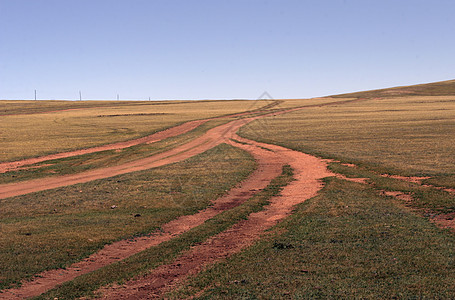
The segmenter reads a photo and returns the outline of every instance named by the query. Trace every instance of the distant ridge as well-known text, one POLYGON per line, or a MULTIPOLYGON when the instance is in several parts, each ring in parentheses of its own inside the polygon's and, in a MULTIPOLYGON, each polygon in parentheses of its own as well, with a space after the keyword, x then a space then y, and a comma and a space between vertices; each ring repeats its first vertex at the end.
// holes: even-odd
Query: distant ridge
POLYGON ((382 89, 368 91, 358 92, 336 95, 331 97, 347 97, 362 98, 385 97, 390 97, 413 96, 436 96, 455 95, 455 80, 448 80, 439 82, 423 84, 382 89))

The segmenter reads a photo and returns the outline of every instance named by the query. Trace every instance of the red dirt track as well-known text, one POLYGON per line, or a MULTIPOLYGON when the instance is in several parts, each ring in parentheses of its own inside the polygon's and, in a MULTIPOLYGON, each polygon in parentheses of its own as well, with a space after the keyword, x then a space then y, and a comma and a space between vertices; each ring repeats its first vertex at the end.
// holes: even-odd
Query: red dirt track
POLYGON ((325 162, 315 157, 302 153, 277 146, 259 143, 237 137, 235 138, 240 141, 250 143, 254 148, 240 144, 234 145, 252 153, 261 152, 259 146, 273 150, 277 159, 282 159, 285 163, 290 164, 294 171, 296 180, 284 188, 280 196, 273 197, 265 210, 250 215, 247 220, 242 221, 225 231, 186 252, 175 260, 172 264, 160 266, 142 278, 128 282, 122 286, 115 286, 101 290, 104 294, 104 299, 153 299, 161 297, 163 293, 172 288, 175 284, 189 276, 197 273, 205 266, 216 261, 227 257, 251 245, 254 241, 258 240, 263 232, 291 214, 294 206, 316 195, 322 187, 321 179, 334 174, 327 171, 325 162))
MULTIPOLYGON (((0 199, 114 176, 131 172, 140 171, 181 161, 206 151, 222 143, 227 143, 245 150, 252 154, 258 163, 258 168, 250 177, 224 196, 213 201, 214 205, 193 215, 183 216, 163 225, 164 232, 130 241, 125 240, 108 245, 98 252, 64 270, 52 270, 38 274, 35 280, 23 283, 20 288, 6 290, 0 293, 0 299, 20 299, 36 296, 64 282, 71 280, 80 275, 88 273, 168 240, 186 231, 199 225, 221 212, 241 204, 269 184, 272 179, 279 175, 284 164, 288 164, 293 168, 295 180, 283 189, 280 196, 273 197, 263 211, 251 214, 247 220, 242 221, 225 231, 184 253, 172 264, 159 267, 143 278, 127 283, 125 286, 105 289, 105 299, 147 299, 162 295, 167 289, 188 276, 197 272, 206 265, 233 254, 250 245, 259 238, 263 232, 290 214, 294 206, 316 195, 322 187, 321 178, 334 175, 327 171, 325 161, 309 155, 278 146, 260 143, 242 138, 236 135, 239 128, 252 121, 271 114, 236 120, 209 130, 202 136, 168 151, 135 161, 116 166, 102 168, 85 172, 57 177, 39 179, 0 185, 0 199), (230 140, 234 139, 242 143, 230 140)), ((207 120, 189 122, 154 135, 136 140, 88 149, 89 153, 99 151, 123 148, 146 142, 152 142, 157 138, 163 138, 177 135, 195 128, 207 120)), ((57 158, 79 155, 75 151, 59 154, 66 155, 57 158)), ((304 108, 304 107, 271 113, 275 115, 304 108)))
MULTIPOLYGON (((206 119, 190 121, 184 123, 142 138, 95 147, 59 153, 9 162, 0 162, 0 173, 5 173, 11 171, 18 170, 25 166, 34 164, 50 160, 65 158, 108 150, 118 150, 145 143, 153 143, 168 138, 183 134, 194 129, 210 120, 226 117, 244 116, 260 112, 266 107, 271 108, 279 103, 273 103, 255 111, 250 111, 215 117, 206 119)), ((346 103, 361 101, 366 99, 356 99, 352 100, 337 101, 321 104, 316 104, 301 106, 276 112, 273 114, 280 114, 310 107, 315 107, 335 105, 346 103)), ((84 108, 76 108, 74 109, 67 109, 70 110, 78 110, 84 108)), ((68 110, 60 110, 54 112, 66 111, 68 110)))
POLYGON ((239 205, 247 200, 259 191, 267 186, 271 180, 280 174, 283 165, 283 161, 277 158, 275 153, 260 148, 259 151, 252 152, 257 162, 258 166, 256 170, 244 181, 237 187, 231 190, 225 195, 213 201, 213 206, 203 210, 193 215, 188 215, 180 217, 168 223, 161 226, 161 230, 147 237, 143 237, 132 240, 123 240, 106 246, 101 250, 85 259, 63 270, 54 270, 43 272, 34 280, 30 282, 25 282, 19 289, 11 289, 0 295, 0 299, 18 299, 36 296, 62 283, 73 279, 79 276, 93 271, 105 266, 121 260, 140 252, 150 247, 157 245, 189 230, 201 224, 205 221, 224 211, 239 205))
POLYGON ((208 119, 204 120, 199 120, 187 122, 160 132, 144 137, 137 139, 95 147, 84 149, 60 153, 54 154, 33 158, 26 159, 17 161, 0 163, 0 173, 17 170, 21 167, 38 163, 45 161, 70 157, 80 155, 92 153, 109 150, 115 150, 122 149, 141 144, 148 143, 152 143, 188 132, 208 121, 208 119))
MULTIPOLYGON (((206 151, 222 143, 230 141, 230 139, 240 127, 252 121, 266 116, 282 114, 288 112, 299 110, 306 107, 299 107, 263 115, 235 120, 209 130, 202 136, 192 141, 165 152, 131 162, 115 166, 101 168, 84 172, 49 178, 44 178, 5 184, 0 184, 0 199, 71 185, 114 176, 127 173, 149 169, 184 160, 188 158, 206 151)), ((152 135, 141 139, 92 148, 86 149, 87 153, 99 152, 102 147, 107 147, 103 150, 122 149, 120 147, 126 148, 128 143, 140 144, 136 141, 152 140, 157 138, 152 135), (113 147, 117 144, 117 148, 113 147)), ((208 120, 201 120, 199 121, 193 121, 180 125, 178 130, 169 129, 163 132, 161 138, 179 135, 179 130, 186 132, 200 125, 198 122, 205 122, 208 120)), ((64 156, 60 157, 68 157, 83 154, 80 150, 59 154, 64 156)), ((17 168, 28 163, 24 160, 4 164, 14 164, 10 166, 17 168)), ((48 160, 49 155, 39 158, 35 158, 41 161, 48 160)), ((240 113, 230 116, 239 116, 251 113, 240 113)))
POLYGON ((33 192, 41 191, 70 185, 78 183, 82 183, 127 173, 149 169, 181 161, 206 151, 222 143, 229 141, 230 137, 243 125, 257 118, 258 117, 236 120, 209 130, 202 136, 188 143, 162 153, 145 158, 119 165, 110 167, 101 168, 84 172, 57 177, 37 179, 15 183, 4 184, 0 185, 0 199, 21 195, 33 192))

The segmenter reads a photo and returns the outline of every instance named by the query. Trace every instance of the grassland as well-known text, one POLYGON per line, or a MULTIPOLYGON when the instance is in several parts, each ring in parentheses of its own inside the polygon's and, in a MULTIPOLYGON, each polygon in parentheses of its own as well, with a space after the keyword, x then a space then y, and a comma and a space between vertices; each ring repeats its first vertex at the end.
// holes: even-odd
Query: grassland
POLYGON ((138 104, 143 105, 144 101, 66 101, 52 100, 48 101, 46 100, 42 101, 18 100, 2 100, 0 103, 0 115, 29 114, 48 112, 61 110, 106 107, 130 106, 138 104))
POLYGON ((359 96, 369 96, 360 101, 328 106, 310 108, 253 122, 241 129, 240 133, 246 137, 283 146, 300 151, 357 165, 356 170, 335 163, 330 166, 334 171, 348 176, 368 178, 377 190, 396 191, 411 195, 414 200, 407 204, 420 212, 422 216, 432 216, 455 212, 455 200, 452 194, 436 189, 378 176, 384 173, 406 176, 429 176, 422 182, 445 188, 455 188, 455 144, 453 140, 455 129, 455 95, 440 95, 452 90, 455 81, 446 82, 406 88, 430 95, 435 89, 439 91, 436 96, 406 96, 387 98, 377 97, 397 91, 395 89, 366 92, 359 96), (422 92, 422 86, 429 89, 422 92), (441 84, 445 89, 440 90, 441 84))
POLYGON ((336 95, 332 96, 336 98, 341 97, 369 98, 380 97, 397 97, 420 96, 431 96, 429 97, 438 96, 455 95, 455 80, 449 80, 445 81, 432 83, 398 87, 367 91, 336 95))
POLYGON ((0 174, 0 183, 8 183, 45 177, 51 177, 72 174, 103 167, 117 165, 132 161, 163 152, 179 145, 190 141, 200 136, 213 127, 220 125, 232 120, 232 118, 220 118, 211 120, 189 132, 154 143, 150 144, 142 144, 130 147, 120 150, 110 150, 81 155, 60 159, 51 160, 27 166, 25 168, 0 174))
POLYGON ((3 120, 0 124, 0 131, 2 135, 0 142, 0 161, 9 161, 83 148, 92 147, 137 138, 151 134, 190 120, 209 118, 242 112, 258 110, 263 108, 270 111, 310 105, 318 105, 347 99, 329 98, 316 98, 314 99, 260 100, 250 101, 141 101, 0 101, 0 116, 3 120))
POLYGON ((305 106, 312 106, 325 105, 330 103, 351 100, 356 98, 354 97, 348 97, 344 98, 336 97, 325 97, 321 98, 301 99, 285 99, 280 102, 275 108, 279 109, 283 109, 299 107, 305 106))
POLYGON ((243 253, 208 270, 170 296, 181 297, 203 291, 199 298, 228 298, 232 297, 265 298, 279 296, 289 298, 437 298, 448 299, 453 296, 455 263, 453 254, 454 238, 453 233, 439 229, 430 221, 433 216, 455 212, 455 201, 453 195, 430 187, 379 176, 383 173, 432 177, 424 182, 448 188, 455 186, 455 145, 452 140, 455 128, 455 86, 453 81, 435 84, 341 95, 340 97, 365 98, 360 101, 341 105, 312 108, 254 122, 242 128, 240 132, 246 137, 280 145, 304 152, 355 164, 357 168, 333 162, 330 167, 333 171, 351 177, 368 178, 369 186, 333 179, 327 180, 327 186, 319 196, 300 206, 297 213, 276 229, 276 233, 243 253), (393 191, 410 195, 411 202, 385 196, 381 191, 393 191))
MULTIPOLYGON (((4 115, 0 124, 0 131, 2 135, 0 142, 0 161, 8 161, 71 150, 90 147, 137 138, 168 128, 189 120, 201 119, 253 110, 268 105, 271 101, 213 101, 173 102, 160 102, 124 103, 118 106, 97 107, 98 103, 85 105, 93 105, 83 109, 29 114, 28 106, 13 109, 17 112, 27 112, 27 114, 4 115)), ((73 108, 74 102, 67 102, 68 106, 58 106, 62 109, 73 108)), ((0 105, 9 107, 7 102, 0 105)), ((47 110, 56 108, 53 106, 47 110)))
POLYGON ((246 137, 280 145, 303 152, 363 165, 385 172, 397 173, 405 175, 438 175, 455 173, 455 143, 453 143, 453 134, 455 130, 455 96, 421 97, 409 97, 378 99, 372 99, 344 104, 320 107, 314 107, 270 118, 258 120, 242 128, 239 132, 246 137))
MULTIPOLYGON (((138 106, 138 110, 142 107, 150 107, 156 105, 162 106, 163 105, 176 105, 215 102, 213 100, 191 101, 92 101, 71 101, 49 100, 32 101, 26 100, 0 100, 0 115, 31 114, 62 111, 67 110, 76 110, 89 108, 100 109, 106 108, 133 107, 138 106)), ((272 101, 265 100, 266 104, 267 103, 272 101)))
MULTIPOLYGON (((330 163, 329 167, 333 172, 344 175, 349 178, 363 178, 367 180, 368 184, 380 194, 384 192, 398 192, 401 194, 407 195, 410 197, 402 197, 403 205, 412 208, 414 212, 427 217, 442 214, 455 213, 455 200, 453 194, 443 190, 438 189, 432 186, 423 185, 399 179, 381 176, 365 167, 357 167, 347 166, 340 163, 330 163)), ((432 179, 437 181, 438 177, 432 179)))
POLYGON ((207 152, 183 162, 151 170, 122 175, 102 180, 0 200, 0 275, 0 287, 4 288, 44 270, 63 267, 84 257, 100 248, 105 244, 117 240, 150 233, 161 225, 181 215, 192 214, 208 205, 210 201, 221 195, 247 176, 254 168, 254 161, 250 155, 238 149, 223 144, 207 152), (111 209, 111 205, 117 205, 116 209, 111 209))
POLYGON ((427 86, 407 87, 414 95, 410 96, 402 89, 396 89, 341 95, 340 97, 359 97, 360 101, 331 106, 316 107, 255 121, 239 130, 242 136, 268 143, 278 144, 296 150, 342 161, 330 163, 330 170, 354 178, 366 178, 367 185, 334 178, 327 178, 325 187, 319 195, 298 206, 294 214, 271 231, 269 235, 249 249, 211 267, 167 294, 166 298, 177 299, 192 297, 196 299, 267 299, 274 298, 297 299, 319 298, 414 299, 452 299, 455 286, 455 258, 453 254, 455 237, 452 231, 440 229, 431 221, 433 217, 455 212, 455 201, 453 195, 432 187, 381 176, 382 172, 403 175, 431 176, 423 182, 447 188, 455 185, 455 146, 453 139, 455 124, 454 81, 427 86), (405 198, 386 196, 390 191, 409 195, 405 198), (355 163, 354 167, 342 163, 355 163))
POLYGON ((171 262, 177 255, 195 245, 201 243, 210 237, 225 230, 236 223, 248 217, 249 214, 262 210, 272 196, 279 194, 280 190, 292 180, 292 169, 288 166, 284 166, 282 175, 276 178, 262 191, 244 203, 230 210, 226 211, 207 221, 203 224, 191 230, 168 242, 163 243, 156 247, 150 248, 119 263, 113 264, 86 275, 81 276, 54 289, 35 299, 75 299, 84 296, 97 296, 93 292, 99 288, 108 284, 124 281, 138 275, 146 274, 151 269, 155 268, 160 265, 171 262))
MULTIPOLYGON (((240 134, 249 138, 340 161, 328 163, 331 171, 353 178, 365 178, 366 184, 355 183, 333 177, 325 178, 325 188, 315 197, 296 207, 294 214, 276 226, 252 247, 206 269, 169 292, 166 298, 229 299, 273 299, 342 298, 452 299, 455 288, 455 236, 452 231, 440 229, 432 221, 434 217, 455 213, 455 199, 452 194, 434 187, 381 176, 385 173, 408 176, 430 176, 423 182, 445 188, 455 188, 455 145, 452 140, 455 127, 455 80, 434 84, 374 91, 307 100, 294 99, 281 101, 269 110, 308 106, 302 110, 260 119, 242 128, 240 134), (387 192, 406 194, 404 198, 387 196, 387 192), (332 104, 340 100, 349 102, 332 104)), ((181 215, 193 213, 209 204, 209 200, 223 193, 254 169, 254 161, 246 153, 226 145, 222 145, 187 161, 156 169, 8 199, 0 200, 0 287, 10 286, 42 270, 65 266, 101 248, 105 243, 153 231, 162 224, 181 215)), ((210 102, 183 103, 121 106, 101 108, 94 107, 64 112, 21 115, 33 124, 52 122, 68 113, 55 135, 62 139, 70 128, 78 130, 80 141, 70 141, 66 148, 87 147, 98 134, 98 144, 137 137, 181 121, 253 109, 224 102, 217 108, 210 102), (109 125, 113 129, 130 128, 132 132, 108 132, 109 125), (98 133, 91 126, 101 128, 98 133)), ((267 189, 241 206, 225 212, 182 235, 127 259, 80 277, 42 295, 40 299, 72 299, 83 296, 93 296, 93 291, 102 286, 146 273, 159 265, 169 263, 183 251, 222 231, 267 204, 267 200, 293 178, 288 167, 267 189)), ((5 174, 4 182, 58 174, 66 174, 147 156, 188 141, 228 119, 218 119, 184 135, 155 144, 135 146, 118 152, 110 151, 54 161, 51 166, 5 174)), ((19 157, 63 150, 54 145, 48 149, 13 155, 19 157)), ((21 143, 11 144, 9 150, 24 146, 25 137, 21 143)), ((41 141, 53 139, 51 134, 41 141)))
POLYGON ((455 258, 452 253, 455 246, 455 236, 440 230, 432 224, 408 211, 399 203, 391 198, 379 196, 376 190, 366 185, 331 178, 326 180, 326 186, 321 194, 298 206, 294 214, 272 230, 268 236, 248 249, 204 271, 166 296, 169 299, 184 299, 194 295, 196 299, 344 299, 452 299, 455 286, 455 258))

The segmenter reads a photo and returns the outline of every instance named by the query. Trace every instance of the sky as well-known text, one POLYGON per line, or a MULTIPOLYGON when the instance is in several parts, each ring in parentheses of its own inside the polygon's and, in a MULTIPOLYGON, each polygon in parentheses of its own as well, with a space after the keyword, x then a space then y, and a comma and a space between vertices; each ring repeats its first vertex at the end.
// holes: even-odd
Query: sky
POLYGON ((95 99, 106 100, 119 98, 123 100, 207 99, 256 99, 266 91, 274 98, 308 98, 364 90, 455 79, 455 1, 451 0, 185 0, 0 0, 0 99, 34 99, 35 89, 38 99, 79 99, 79 90, 84 100, 95 99))

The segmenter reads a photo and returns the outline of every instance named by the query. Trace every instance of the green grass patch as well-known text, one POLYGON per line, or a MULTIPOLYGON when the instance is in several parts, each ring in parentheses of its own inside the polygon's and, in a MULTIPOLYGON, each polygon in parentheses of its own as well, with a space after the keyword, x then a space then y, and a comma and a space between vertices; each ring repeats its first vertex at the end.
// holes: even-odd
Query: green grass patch
POLYGON ((249 175, 255 167, 254 159, 247 152, 228 145, 222 144, 204 153, 182 162, 154 169, 121 175, 105 179, 0 200, 0 288, 6 288, 44 270, 64 267, 83 258, 101 248, 107 243, 138 235, 146 234, 160 227, 160 225, 182 215, 192 214, 208 206, 211 200, 217 198, 249 175), (111 205, 116 205, 117 209, 111 209, 111 205), (141 217, 133 217, 138 213, 141 217))
POLYGON ((57 288, 46 293, 35 299, 73 299, 85 296, 93 295, 93 291, 101 287, 114 282, 123 282, 135 276, 142 275, 162 264, 168 263, 183 251, 227 229, 231 226, 244 219, 247 219, 249 214, 262 210, 264 206, 268 204, 268 199, 278 194, 284 186, 293 180, 292 175, 292 169, 288 166, 284 166, 282 174, 276 178, 262 191, 241 205, 230 210, 224 212, 207 221, 203 224, 169 241, 148 249, 120 262, 110 265, 88 274, 80 276, 72 281, 63 284, 57 288))
POLYGON ((392 200, 378 195, 376 190, 367 186, 333 178, 326 179, 326 186, 319 195, 298 206, 294 214, 275 227, 270 235, 246 250, 202 272, 165 297, 173 299, 181 299, 196 295, 195 299, 306 299, 310 298, 329 299, 391 299, 395 298, 414 299, 421 298, 448 299, 453 297, 455 270, 455 259, 453 252, 455 245, 455 237, 448 232, 441 230, 426 220, 404 210, 392 200))

